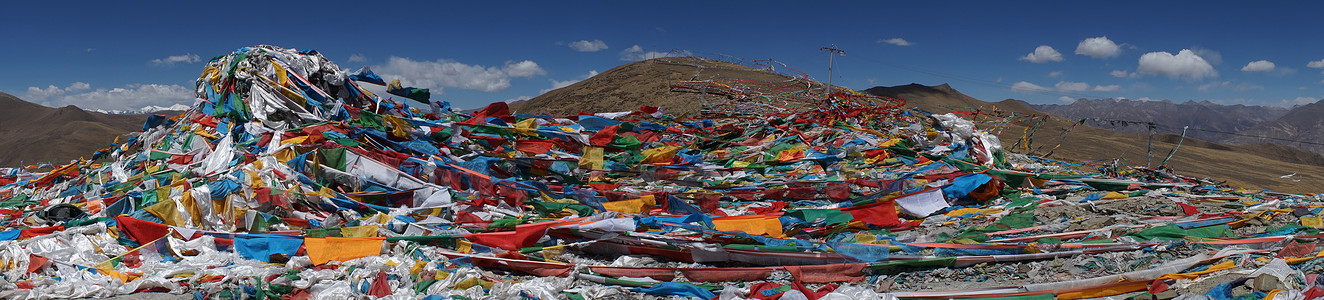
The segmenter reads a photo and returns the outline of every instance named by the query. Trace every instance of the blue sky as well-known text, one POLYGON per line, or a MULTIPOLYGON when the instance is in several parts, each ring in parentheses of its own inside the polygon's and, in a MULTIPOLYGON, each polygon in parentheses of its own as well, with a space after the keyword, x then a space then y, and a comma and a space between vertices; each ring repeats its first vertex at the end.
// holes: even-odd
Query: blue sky
POLYGON ((448 1, 405 3, 320 1, 304 3, 271 3, 166 1, 129 4, 99 1, 26 1, 8 4, 0 29, 0 90, 48 106, 76 105, 90 109, 124 109, 192 102, 193 82, 208 59, 248 45, 267 44, 296 49, 316 49, 348 71, 367 65, 389 80, 398 78, 413 86, 433 88, 433 94, 461 108, 476 108, 492 102, 528 98, 644 57, 683 54, 715 58, 774 59, 826 82, 828 54, 819 48, 834 44, 847 53, 836 60, 832 83, 856 89, 917 83, 931 85, 946 83, 967 94, 989 102, 1012 98, 1038 103, 1064 103, 1077 98, 1123 98, 1286 106, 1315 102, 1324 96, 1324 39, 1317 38, 1319 3, 1228 1, 1117 1, 1095 2, 1037 1, 814 1, 448 1))

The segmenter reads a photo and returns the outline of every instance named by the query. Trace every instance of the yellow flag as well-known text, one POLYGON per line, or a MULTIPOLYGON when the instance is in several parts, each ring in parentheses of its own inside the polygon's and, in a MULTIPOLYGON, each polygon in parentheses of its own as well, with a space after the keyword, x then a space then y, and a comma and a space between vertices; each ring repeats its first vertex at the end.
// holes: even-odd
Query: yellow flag
POLYGON ((1102 197, 1101 199, 1122 199, 1130 197, 1128 195, 1116 192, 1109 192, 1109 193, 1102 197))
POLYGON ((276 72, 276 76, 278 77, 278 82, 280 86, 285 86, 288 82, 288 76, 286 70, 278 63, 273 59, 270 62, 276 72))
POLYGON ((510 129, 519 134, 533 136, 537 136, 537 130, 539 126, 536 122, 537 119, 533 118, 527 118, 516 123, 514 127, 510 129))
POLYGON ((1321 217, 1315 216, 1304 216, 1300 218, 1301 226, 1318 228, 1320 227, 1324 227, 1324 221, 1321 220, 1321 217))
POLYGON ((545 261, 552 262, 560 262, 556 260, 564 253, 564 249, 565 245, 556 245, 558 246, 544 247, 541 251, 542 257, 545 261))
POLYGON ((179 214, 175 201, 168 198, 165 198, 150 206, 144 208, 144 210, 159 218, 161 218, 166 225, 177 226, 185 226, 186 224, 185 219, 179 214))
POLYGON ((343 237, 377 237, 379 225, 364 225, 366 226, 345 227, 341 228, 341 233, 343 237))
POLYGON ((759 215, 752 215, 748 216, 720 217, 713 220, 714 229, 722 231, 740 231, 754 235, 766 235, 770 237, 779 238, 783 236, 782 226, 780 221, 775 217, 770 217, 759 215))
POLYGON ((656 205, 656 201, 653 195, 648 195, 637 199, 618 201, 602 203, 605 209, 624 213, 641 213, 650 209, 656 205))
POLYGON ((646 157, 640 162, 644 164, 670 163, 681 148, 676 146, 661 146, 643 150, 642 154, 646 157))
POLYGON ((583 149, 583 155, 579 162, 579 167, 583 169, 605 169, 604 154, 604 149, 600 147, 586 146, 583 149))
POLYGON ((457 243, 456 250, 457 252, 466 253, 472 253, 472 243, 468 241, 464 240, 459 240, 457 243))

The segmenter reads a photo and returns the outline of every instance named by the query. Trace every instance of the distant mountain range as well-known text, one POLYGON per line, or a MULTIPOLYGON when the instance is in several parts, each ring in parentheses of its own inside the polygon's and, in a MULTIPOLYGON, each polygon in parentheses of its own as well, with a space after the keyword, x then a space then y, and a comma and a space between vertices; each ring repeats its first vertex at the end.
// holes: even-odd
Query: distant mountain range
POLYGON ((1233 105, 1220 105, 1208 101, 1175 103, 1168 101, 1147 101, 1120 99, 1108 99, 1090 100, 1082 99, 1068 105, 1054 104, 1030 104, 1035 109, 1069 119, 1087 119, 1087 123, 1092 125, 1123 132, 1145 132, 1149 129, 1144 125, 1121 121, 1152 122, 1157 126, 1156 132, 1180 134, 1186 125, 1195 130, 1188 130, 1187 136, 1215 142, 1227 142, 1238 133, 1266 122, 1273 121, 1289 113, 1289 109, 1280 107, 1233 105))
POLYGON ((106 110, 96 109, 91 111, 109 114, 124 114, 128 115, 137 114, 148 114, 165 111, 181 112, 187 110, 192 106, 181 104, 177 104, 167 107, 151 105, 135 110, 106 110))
POLYGON ((1272 121, 1262 122, 1257 124, 1223 140, 1225 143, 1239 144, 1270 143, 1291 146, 1324 154, 1324 100, 1296 107, 1272 121))

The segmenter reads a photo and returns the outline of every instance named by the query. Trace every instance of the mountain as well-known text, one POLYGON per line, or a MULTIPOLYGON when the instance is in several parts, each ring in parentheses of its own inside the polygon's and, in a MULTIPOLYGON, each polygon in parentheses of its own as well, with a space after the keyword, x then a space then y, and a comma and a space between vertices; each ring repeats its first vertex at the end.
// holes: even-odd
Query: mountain
POLYGON ((1208 101, 1175 103, 1168 101, 1145 101, 1122 99, 1098 99, 1094 100, 1080 99, 1068 105, 1052 104, 1031 105, 1034 109, 1070 119, 1090 119, 1089 124, 1125 132, 1147 132, 1147 126, 1109 121, 1120 120, 1156 123, 1158 132, 1180 133, 1185 126, 1199 130, 1189 130, 1186 136, 1212 141, 1225 141, 1234 136, 1229 134, 1248 129, 1258 124, 1274 120, 1287 113, 1289 109, 1278 107, 1235 105, 1220 105, 1208 101))
POLYGON ((105 110, 97 109, 91 111, 109 114, 149 114, 161 112, 182 112, 188 110, 191 106, 182 104, 175 104, 167 107, 152 105, 146 106, 140 109, 118 110, 105 110))
POLYGON ((59 108, 47 107, 24 101, 12 95, 0 92, 0 122, 0 167, 14 167, 41 162, 60 164, 80 158, 90 158, 95 151, 107 147, 117 136, 140 130, 148 115, 116 115, 85 111, 72 105, 59 108))
POLYGON ((642 105, 661 107, 666 113, 676 115, 696 115, 702 110, 706 95, 700 93, 672 91, 671 84, 682 81, 707 81, 754 80, 758 83, 773 83, 790 86, 803 86, 811 83, 805 80, 734 63, 691 57, 669 57, 646 60, 622 65, 568 86, 547 92, 534 98, 509 104, 512 110, 524 113, 563 116, 575 115, 581 112, 612 112, 637 110, 642 105))
POLYGON ((916 83, 906 85, 889 87, 881 86, 863 90, 866 94, 896 98, 905 100, 908 106, 931 112, 941 111, 946 112, 955 110, 962 111, 973 111, 981 109, 992 109, 993 107, 990 103, 982 101, 964 94, 956 90, 946 83, 935 86, 927 86, 916 83))
POLYGON ((1238 134, 1227 139, 1226 142, 1236 144, 1268 143, 1284 145, 1301 148, 1318 153, 1324 153, 1324 100, 1296 107, 1274 120, 1258 124, 1250 128, 1238 132, 1238 134))

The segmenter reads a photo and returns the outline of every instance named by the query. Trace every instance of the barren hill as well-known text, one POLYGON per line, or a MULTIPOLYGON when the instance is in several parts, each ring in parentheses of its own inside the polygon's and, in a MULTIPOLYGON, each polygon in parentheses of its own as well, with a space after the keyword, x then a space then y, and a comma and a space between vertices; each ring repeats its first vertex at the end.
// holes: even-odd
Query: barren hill
POLYGON ((681 81, 722 80, 751 80, 801 86, 806 86, 813 83, 792 77, 733 63, 690 57, 668 57, 625 64, 569 86, 548 92, 531 99, 511 104, 511 110, 523 113, 563 116, 575 115, 581 112, 608 112, 637 110, 642 105, 656 106, 673 115, 696 115, 703 107, 703 96, 697 93, 675 92, 670 88, 670 84, 681 81))
POLYGON ((116 115, 85 111, 73 106, 51 108, 24 101, 14 96, 0 92, 0 122, 0 167, 19 167, 23 164, 32 164, 40 162, 49 162, 55 164, 62 164, 81 157, 89 159, 96 150, 104 148, 114 140, 116 136, 139 130, 148 115, 116 115))

